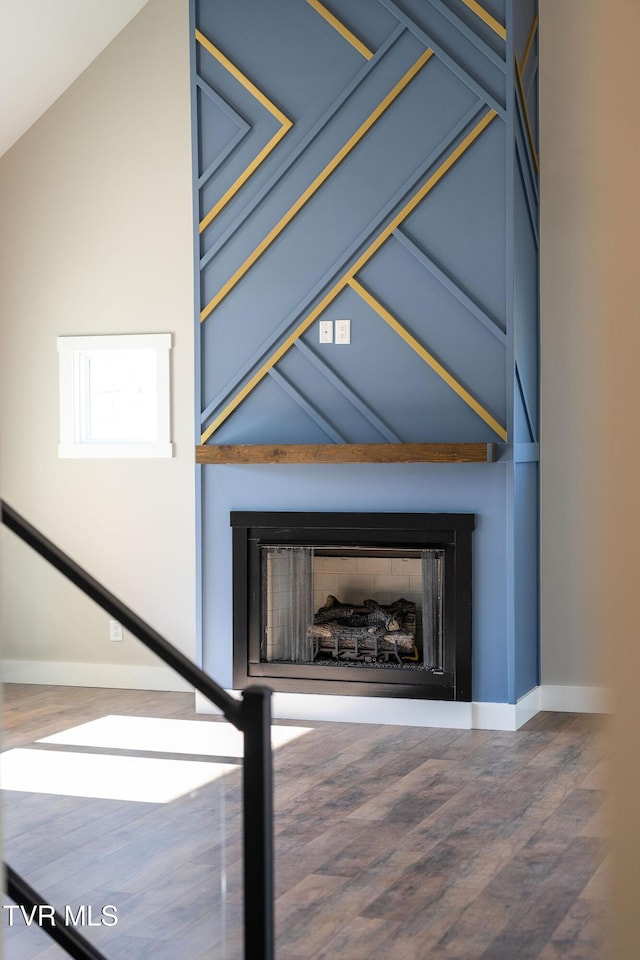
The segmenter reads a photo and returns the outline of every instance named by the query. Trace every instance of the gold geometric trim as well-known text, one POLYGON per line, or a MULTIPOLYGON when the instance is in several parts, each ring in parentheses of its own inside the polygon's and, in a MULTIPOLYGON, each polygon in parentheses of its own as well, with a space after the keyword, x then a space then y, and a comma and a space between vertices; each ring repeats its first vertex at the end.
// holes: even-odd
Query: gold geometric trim
POLYGON ((348 284, 431 368, 502 440, 506 442, 507 436, 505 428, 483 407, 421 343, 408 332, 403 325, 353 277, 348 284))
POLYGON ((237 394, 227 406, 209 426, 201 436, 201 443, 205 443, 209 438, 245 399, 288 351, 300 337, 324 311, 346 285, 349 277, 345 276, 329 291, 322 300, 289 336, 237 394))
POLYGON ((506 41, 507 34, 505 27, 501 24, 491 15, 475 0, 461 0, 470 9, 492 29, 502 39, 506 41))
POLYGON ((318 0, 307 0, 307 3, 311 6, 366 59, 370 59, 375 55, 365 45, 318 0))
POLYGON ((243 172, 229 188, 216 204, 211 209, 199 224, 199 234, 204 231, 261 164, 286 134, 291 127, 291 122, 288 127, 282 126, 243 172))
POLYGON ((248 78, 209 40, 198 30, 196 30, 196 39, 200 43, 258 100, 274 117, 284 124, 291 122, 281 110, 267 98, 267 96, 248 78))
POLYGON ((260 257, 359 142, 433 55, 433 50, 427 49, 379 104, 313 181, 237 270, 203 309, 200 316, 201 322, 205 320, 242 278, 260 257))
POLYGON ((223 196, 211 209, 202 220, 199 225, 199 232, 202 233, 212 221, 246 182, 293 125, 292 121, 261 91, 209 40, 200 31, 196 29, 195 33, 196 39, 204 48, 228 70, 236 80, 256 98, 281 125, 277 132, 249 165, 230 187, 223 196))
POLYGON ((441 165, 408 202, 396 216, 384 229, 351 268, 347 277, 355 276, 377 250, 383 245, 393 232, 420 203, 486 128, 497 115, 495 110, 489 109, 475 126, 443 162, 441 165))
POLYGON ((333 301, 391 235, 393 232, 439 182, 453 165, 481 134, 497 115, 494 110, 490 109, 452 152, 376 238, 360 257, 338 281, 316 306, 236 395, 200 436, 203 445, 245 399, 302 335, 333 301))
POLYGON ((538 13, 534 17, 529 33, 520 65, 521 71, 523 75, 532 49, 535 36, 538 26, 538 20, 539 22, 538 13))

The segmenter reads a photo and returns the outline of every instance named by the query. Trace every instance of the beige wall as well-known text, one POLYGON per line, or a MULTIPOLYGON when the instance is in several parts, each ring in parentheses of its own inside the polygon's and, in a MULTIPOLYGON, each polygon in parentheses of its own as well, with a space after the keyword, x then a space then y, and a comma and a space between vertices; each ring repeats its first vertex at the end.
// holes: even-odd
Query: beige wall
POLYGON ((638 158, 640 154, 640 101, 638 97, 637 40, 640 30, 640 6, 636 0, 618 0, 613 4, 599 4, 597 29, 602 87, 598 103, 595 155, 600 173, 599 207, 601 228, 596 238, 599 256, 600 314, 605 335, 604 352, 605 387, 603 396, 606 431, 602 450, 603 482, 601 509, 603 521, 604 588, 601 592, 605 613, 607 658, 615 696, 615 715, 613 749, 615 846, 613 899, 616 937, 616 960, 636 960, 639 954, 640 932, 638 893, 640 886, 640 762, 638 708, 638 678, 640 674, 640 619, 638 615, 640 522, 638 499, 640 460, 637 438, 640 419, 640 378, 637 371, 640 352, 640 309, 638 305, 640 197, 638 158))
POLYGON ((596 682, 604 660, 606 682, 612 687, 614 708, 613 767, 615 843, 613 900, 616 960, 637 960, 640 940, 640 913, 637 902, 640 885, 640 760, 637 700, 640 671, 640 621, 638 616, 640 520, 638 494, 640 471, 637 437, 640 414, 640 310, 638 306, 640 197, 638 159, 640 152, 640 105, 637 76, 637 40, 640 30, 640 4, 635 0, 541 0, 543 121, 542 304, 543 382, 542 459, 542 678, 548 682, 596 682))
MULTIPOLYGON (((0 311, 2 338, 0 365, 1 495, 191 657, 195 654, 193 403, 193 299, 188 4, 183 0, 153 0, 0 161, 0 311), (172 434, 176 454, 172 460, 58 460, 58 393, 56 336, 124 332, 172 332, 172 434)), ((109 643, 106 614, 97 614, 67 588, 60 595, 57 580, 4 533, 5 605, 3 659, 112 663, 147 662, 130 636, 121 644, 109 643)))
POLYGON ((604 622, 598 578, 602 569, 600 519, 604 435, 602 347, 606 336, 597 296, 598 248, 593 239, 599 232, 599 181, 602 174, 593 148, 603 96, 600 85, 598 39, 593 27, 601 0, 540 0, 541 240, 541 672, 543 684, 604 686, 601 672, 604 622))

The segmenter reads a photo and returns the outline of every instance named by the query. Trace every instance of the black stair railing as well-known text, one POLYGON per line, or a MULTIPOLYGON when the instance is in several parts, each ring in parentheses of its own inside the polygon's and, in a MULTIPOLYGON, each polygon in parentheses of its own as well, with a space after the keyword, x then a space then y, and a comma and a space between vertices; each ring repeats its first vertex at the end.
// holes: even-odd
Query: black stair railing
MULTIPOLYGON (((244 960, 274 960, 273 861, 273 791, 271 737, 271 689, 255 685, 245 689, 239 701, 233 698, 203 671, 7 504, 0 499, 1 522, 135 636, 164 662, 221 710, 223 716, 244 734, 243 787, 244 901, 244 960)), ((75 960, 105 960, 102 954, 73 928, 45 923, 43 927, 75 960)), ((16 902, 32 908, 45 902, 9 865, 5 864, 7 894, 16 902)))
MULTIPOLYGON (((102 953, 73 927, 66 926, 64 918, 56 911, 52 916, 48 914, 41 914, 41 927, 75 960, 107 960, 102 953)), ((15 903, 23 906, 32 911, 43 903, 43 899, 15 870, 5 863, 5 889, 8 895, 15 903)))

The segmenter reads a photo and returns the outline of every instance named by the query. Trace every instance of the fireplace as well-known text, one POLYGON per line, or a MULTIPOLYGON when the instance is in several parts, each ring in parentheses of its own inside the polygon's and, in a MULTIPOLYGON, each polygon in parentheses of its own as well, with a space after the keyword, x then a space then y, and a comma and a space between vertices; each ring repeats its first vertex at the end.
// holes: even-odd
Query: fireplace
POLYGON ((251 683, 264 683, 277 691, 471 701, 471 546, 474 517, 468 514, 326 513, 232 512, 233 544, 233 654, 234 686, 241 689, 251 683))

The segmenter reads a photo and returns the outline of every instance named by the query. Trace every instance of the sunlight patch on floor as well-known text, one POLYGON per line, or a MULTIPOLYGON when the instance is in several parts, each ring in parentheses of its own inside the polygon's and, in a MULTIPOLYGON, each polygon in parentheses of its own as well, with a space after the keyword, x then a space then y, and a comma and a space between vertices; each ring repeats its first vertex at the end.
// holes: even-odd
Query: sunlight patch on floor
MULTIPOLYGON (((0 787, 5 790, 152 803, 166 803, 191 792, 239 768, 237 760, 243 756, 243 735, 229 723, 129 716, 108 715, 41 739, 37 743, 68 746, 70 750, 14 749, 0 755, 0 787), (73 747, 120 750, 183 755, 185 759, 129 756, 73 752, 73 747), (233 763, 189 760, 189 756, 229 758, 233 763)), ((295 726, 272 726, 272 744, 275 750, 314 729, 295 726)))
POLYGON ((195 790, 238 768, 237 764, 214 763, 205 761, 177 760, 17 748, 6 752, 0 758, 0 785, 6 790, 80 797, 135 801, 151 803, 167 803, 195 790))
MULTIPOLYGON (((243 754, 243 734, 229 723, 129 716, 110 715, 68 729, 54 735, 43 738, 36 742, 78 746, 208 756, 241 758, 243 754)), ((272 747, 276 749, 309 732, 312 728, 293 726, 271 726, 272 747)))

